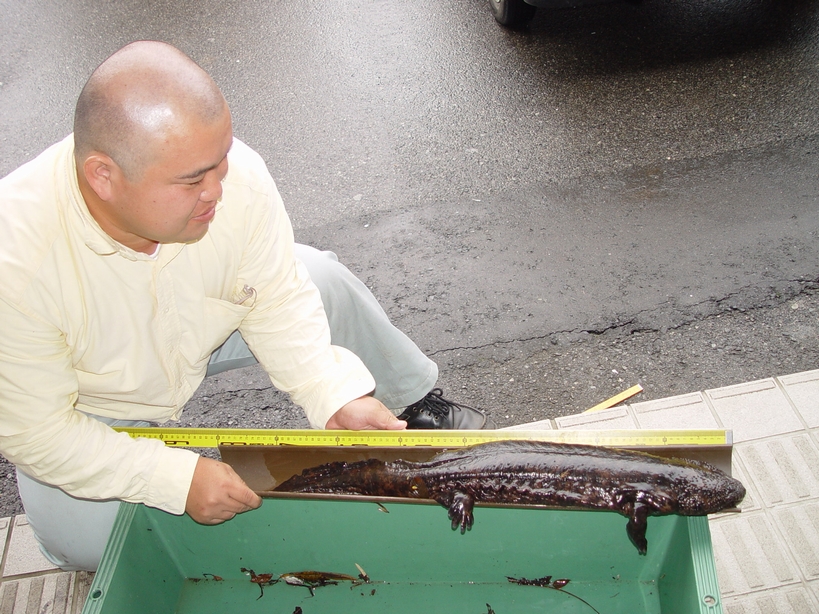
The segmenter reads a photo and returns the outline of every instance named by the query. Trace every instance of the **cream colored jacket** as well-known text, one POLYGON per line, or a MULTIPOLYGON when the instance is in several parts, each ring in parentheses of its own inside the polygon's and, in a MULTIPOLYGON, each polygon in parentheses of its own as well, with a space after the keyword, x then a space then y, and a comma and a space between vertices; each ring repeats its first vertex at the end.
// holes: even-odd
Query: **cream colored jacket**
POLYGON ((192 451, 167 448, 157 440, 133 439, 84 414, 127 420, 174 421, 204 377, 210 355, 237 327, 276 387, 290 393, 315 428, 322 428, 331 415, 344 404, 372 391, 376 385, 363 363, 351 353, 330 343, 329 330, 319 295, 301 263, 294 259, 292 228, 272 178, 260 157, 237 139, 231 150, 222 200, 206 237, 192 244, 163 244, 156 259, 125 247, 108 237, 91 217, 79 191, 73 157, 73 136, 67 138, 0 181, 0 452, 26 474, 82 498, 138 501, 176 514, 183 512, 197 457, 192 451))

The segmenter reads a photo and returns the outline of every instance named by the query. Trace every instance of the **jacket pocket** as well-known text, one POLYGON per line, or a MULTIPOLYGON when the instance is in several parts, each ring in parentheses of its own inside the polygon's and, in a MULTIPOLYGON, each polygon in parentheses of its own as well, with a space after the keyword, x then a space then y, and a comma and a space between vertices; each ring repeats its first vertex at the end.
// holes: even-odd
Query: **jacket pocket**
POLYGON ((232 333, 238 329, 240 324, 250 312, 255 298, 255 293, 252 300, 247 300, 242 304, 220 299, 206 298, 204 306, 205 311, 204 316, 203 347, 204 353, 202 357, 208 356, 217 348, 223 344, 232 333))

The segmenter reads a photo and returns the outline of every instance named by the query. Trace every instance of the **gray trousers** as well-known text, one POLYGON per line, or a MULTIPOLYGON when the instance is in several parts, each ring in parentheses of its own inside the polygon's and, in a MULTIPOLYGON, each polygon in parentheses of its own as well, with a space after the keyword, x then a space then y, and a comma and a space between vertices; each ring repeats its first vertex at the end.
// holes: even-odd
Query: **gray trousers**
MULTIPOLYGON (((433 388, 438 376, 437 366, 405 335, 393 326, 373 295, 331 252, 321 252, 308 246, 296 245, 296 256, 303 261, 320 291, 330 325, 332 342, 348 349, 360 357, 377 381, 374 396, 392 409, 398 410, 420 399, 433 388)), ((17 475, 19 493, 30 524, 45 556, 56 565, 66 570, 97 570, 119 506, 119 501, 102 501, 79 499, 30 477, 18 470, 17 475)), ((211 375, 231 369, 248 366, 257 362, 237 331, 212 354, 207 374, 211 375)), ((94 416, 112 426, 148 426, 147 422, 109 420, 94 416)))

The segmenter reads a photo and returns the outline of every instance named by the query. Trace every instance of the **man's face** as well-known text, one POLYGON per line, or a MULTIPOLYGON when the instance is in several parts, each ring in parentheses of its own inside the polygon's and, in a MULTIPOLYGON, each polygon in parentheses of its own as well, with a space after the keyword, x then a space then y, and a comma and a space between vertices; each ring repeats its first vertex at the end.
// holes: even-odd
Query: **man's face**
POLYGON ((116 238, 126 246, 143 252, 152 242, 167 243, 185 243, 195 241, 203 237, 215 215, 215 208, 222 194, 222 182, 228 171, 227 155, 232 143, 232 126, 229 112, 226 108, 223 116, 212 123, 191 122, 158 138, 151 148, 154 158, 137 178, 130 180, 120 171, 112 175, 113 197, 106 209, 108 220, 118 231, 116 238))

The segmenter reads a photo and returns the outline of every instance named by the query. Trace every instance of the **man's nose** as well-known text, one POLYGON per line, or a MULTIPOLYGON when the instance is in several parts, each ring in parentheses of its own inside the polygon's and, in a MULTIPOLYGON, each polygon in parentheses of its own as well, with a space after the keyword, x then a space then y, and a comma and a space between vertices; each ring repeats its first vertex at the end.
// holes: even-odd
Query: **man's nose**
POLYGON ((204 181, 204 188, 200 195, 200 200, 204 202, 212 202, 219 199, 221 197, 223 189, 221 180, 218 173, 212 171, 206 174, 204 181))

